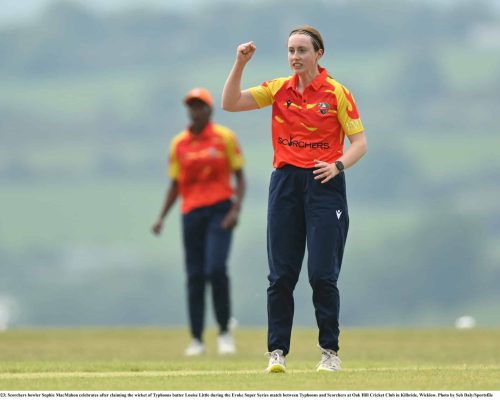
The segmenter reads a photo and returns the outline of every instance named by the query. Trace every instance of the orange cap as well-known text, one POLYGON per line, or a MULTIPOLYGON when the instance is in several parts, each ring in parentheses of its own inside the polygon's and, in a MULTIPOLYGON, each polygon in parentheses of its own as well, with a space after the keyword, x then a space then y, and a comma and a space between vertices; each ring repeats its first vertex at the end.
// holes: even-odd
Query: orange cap
POLYGON ((213 99, 211 94, 207 89, 201 88, 194 88, 188 92, 184 100, 184 103, 187 104, 193 99, 197 99, 201 100, 207 104, 211 107, 212 107, 213 103, 213 99))

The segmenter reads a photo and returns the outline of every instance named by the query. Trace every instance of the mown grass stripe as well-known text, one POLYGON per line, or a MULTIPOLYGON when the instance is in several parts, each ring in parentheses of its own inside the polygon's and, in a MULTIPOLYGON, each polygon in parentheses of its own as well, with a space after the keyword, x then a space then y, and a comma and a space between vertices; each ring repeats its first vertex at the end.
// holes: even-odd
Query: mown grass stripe
MULTIPOLYGON (((24 372, 0 373, 0 379, 48 379, 71 378, 98 378, 163 377, 196 376, 235 375, 264 374, 264 369, 252 370, 197 370, 157 371, 121 371, 99 372, 72 371, 64 372, 24 372)), ((349 368, 343 369, 342 373, 375 372, 410 372, 443 371, 475 371, 496 370, 500 371, 500 367, 492 365, 488 365, 470 366, 464 365, 462 366, 442 366, 424 367, 378 368, 349 368)), ((292 369, 288 368, 287 374, 303 374, 316 373, 315 369, 292 369)))

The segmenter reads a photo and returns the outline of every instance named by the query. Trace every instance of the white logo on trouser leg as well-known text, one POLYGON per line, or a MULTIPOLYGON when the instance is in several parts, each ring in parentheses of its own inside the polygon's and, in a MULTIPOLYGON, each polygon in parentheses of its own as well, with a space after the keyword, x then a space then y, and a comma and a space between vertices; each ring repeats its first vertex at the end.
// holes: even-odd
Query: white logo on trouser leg
POLYGON ((341 213, 342 215, 342 210, 336 210, 336 214, 338 219, 340 219, 341 213))

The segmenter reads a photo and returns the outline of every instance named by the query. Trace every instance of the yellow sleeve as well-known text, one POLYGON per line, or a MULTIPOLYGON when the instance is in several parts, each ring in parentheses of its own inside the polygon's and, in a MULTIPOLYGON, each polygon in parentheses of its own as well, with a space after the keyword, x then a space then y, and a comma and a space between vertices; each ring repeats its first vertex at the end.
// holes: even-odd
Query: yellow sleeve
POLYGON ((337 94, 338 102, 337 108, 339 121, 341 124, 346 135, 353 135, 362 132, 364 128, 358 112, 356 104, 354 98, 352 94, 348 89, 341 85, 340 84, 340 88, 336 90, 337 94))
POLYGON ((179 176, 180 170, 180 165, 179 160, 177 154, 177 146, 180 140, 185 136, 185 132, 182 132, 176 136, 171 142, 169 152, 169 159, 167 171, 167 175, 173 180, 177 180, 179 176))
POLYGON ((226 145, 226 154, 230 168, 234 171, 240 170, 244 164, 244 160, 239 143, 237 139, 236 135, 233 131, 228 128, 224 127, 220 125, 217 125, 217 129, 221 134, 223 138, 226 145))
POLYGON ((278 78, 270 81, 264 82, 258 86, 252 87, 248 89, 251 94, 260 108, 262 108, 273 104, 274 100, 274 96, 276 93, 290 77, 285 78, 278 78))

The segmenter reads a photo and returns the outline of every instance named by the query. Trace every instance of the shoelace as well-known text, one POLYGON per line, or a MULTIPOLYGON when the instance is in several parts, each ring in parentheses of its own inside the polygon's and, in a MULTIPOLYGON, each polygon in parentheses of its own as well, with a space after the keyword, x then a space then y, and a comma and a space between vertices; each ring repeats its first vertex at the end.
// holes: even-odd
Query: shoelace
POLYGON ((266 352, 265 355, 271 359, 273 363, 281 363, 281 362, 280 358, 282 357, 278 352, 274 351, 272 352, 266 352))
POLYGON ((317 366, 324 365, 328 367, 335 368, 340 368, 340 360, 337 355, 336 355, 332 352, 327 351, 323 350, 322 353, 322 358, 320 362, 319 362, 317 366))

